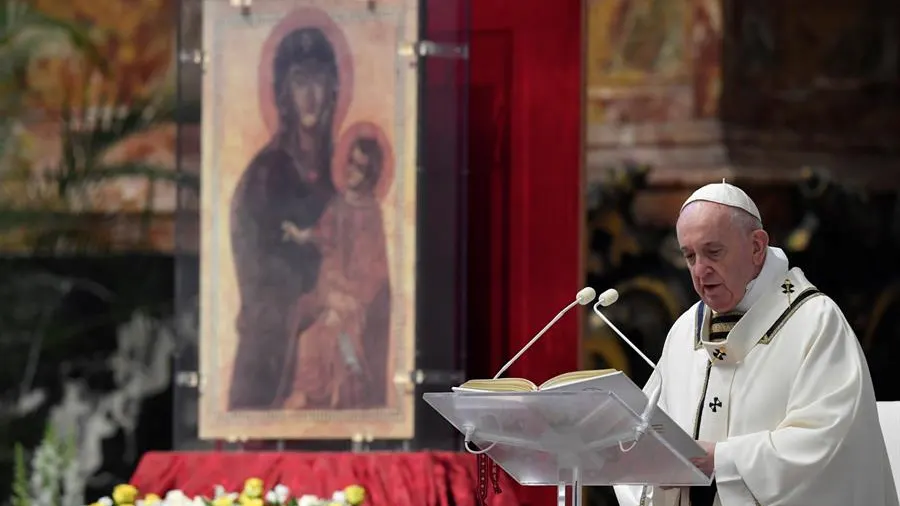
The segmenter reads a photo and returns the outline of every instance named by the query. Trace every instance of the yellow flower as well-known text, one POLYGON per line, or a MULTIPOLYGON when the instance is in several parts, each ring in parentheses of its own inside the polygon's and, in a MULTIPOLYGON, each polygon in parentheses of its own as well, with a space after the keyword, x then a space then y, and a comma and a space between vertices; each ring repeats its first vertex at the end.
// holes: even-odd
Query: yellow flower
POLYGON ((117 505, 133 505, 138 496, 138 492, 137 488, 129 484, 120 484, 115 487, 112 493, 112 498, 117 505))
POLYGON ((365 489, 359 485, 351 485, 346 487, 344 491, 345 497, 346 502, 353 506, 358 506, 364 502, 366 495, 365 489))
POLYGON ((155 504, 161 502, 161 497, 156 494, 150 493, 145 496, 144 500, 144 504, 147 505, 155 504))
POLYGON ((224 495, 213 499, 212 504, 214 506, 231 506, 234 504, 233 497, 228 495, 224 495))
POLYGON ((263 494, 263 481, 259 478, 250 478, 245 481, 243 492, 242 491, 242 495, 249 499, 261 498, 263 494))
POLYGON ((241 497, 241 506, 264 506, 263 498, 257 498, 241 497))

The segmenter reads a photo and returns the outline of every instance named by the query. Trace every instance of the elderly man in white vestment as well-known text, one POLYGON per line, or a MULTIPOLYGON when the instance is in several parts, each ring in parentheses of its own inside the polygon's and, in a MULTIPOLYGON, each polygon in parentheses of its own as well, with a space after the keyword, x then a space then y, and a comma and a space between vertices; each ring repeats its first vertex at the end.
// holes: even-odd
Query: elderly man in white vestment
POLYGON ((693 463, 715 479, 712 486, 673 488, 618 486, 615 491, 620 504, 666 506, 750 505, 837 506, 896 506, 898 499, 879 422, 875 397, 867 364, 855 334, 833 300, 821 292, 788 259, 781 249, 771 247, 756 205, 742 190, 723 181, 699 189, 683 204, 676 226, 678 240, 700 301, 684 313, 671 328, 656 370, 644 388, 648 395, 662 382, 659 406, 698 441, 708 454, 693 463))

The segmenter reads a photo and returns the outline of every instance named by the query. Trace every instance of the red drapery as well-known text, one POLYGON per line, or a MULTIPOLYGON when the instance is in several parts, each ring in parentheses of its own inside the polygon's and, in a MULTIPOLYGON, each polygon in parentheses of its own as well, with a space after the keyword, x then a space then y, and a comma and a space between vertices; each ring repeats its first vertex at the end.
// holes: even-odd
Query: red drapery
MULTIPOLYGON (((470 309, 472 333, 482 334, 474 345, 472 372, 482 376, 498 367, 576 295, 583 281, 581 261, 582 197, 582 95, 581 0, 479 0, 472 3, 470 123, 471 127, 470 231, 470 309), (491 311, 476 309, 488 305, 491 311)), ((577 367, 579 320, 574 314, 559 322, 553 337, 539 343, 512 368, 511 372, 539 382, 577 367)))
MULTIPOLYGON (((254 477, 262 479, 268 488, 280 483, 288 486, 294 495, 310 494, 325 497, 352 484, 362 485, 367 491, 366 506, 476 506, 477 471, 475 457, 467 454, 443 452, 391 453, 330 453, 258 452, 236 453, 212 452, 150 452, 143 456, 130 482, 143 494, 152 493, 163 495, 170 490, 179 489, 190 497, 201 495, 211 498, 215 485, 222 485, 228 491, 240 491, 246 478, 254 477)), ((515 484, 502 472, 500 478, 501 494, 489 491, 486 503, 490 506, 518 506, 515 484)))
MULTIPOLYGON (((581 257, 582 203, 582 68, 583 0, 474 0, 472 6, 470 102, 469 107, 470 145, 469 328, 469 377, 484 377, 492 374, 573 298, 583 282, 581 257)), ((578 367, 579 327, 578 309, 559 322, 554 330, 525 354, 507 374, 539 382, 578 367)), ((556 492, 552 487, 519 488, 522 502, 550 504, 556 492)))

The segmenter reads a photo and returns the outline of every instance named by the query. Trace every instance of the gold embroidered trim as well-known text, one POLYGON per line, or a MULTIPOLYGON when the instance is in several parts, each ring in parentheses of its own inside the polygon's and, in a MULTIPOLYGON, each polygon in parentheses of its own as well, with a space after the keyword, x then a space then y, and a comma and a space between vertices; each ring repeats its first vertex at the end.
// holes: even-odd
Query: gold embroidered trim
POLYGON ((728 322, 724 323, 715 323, 711 324, 710 334, 719 333, 728 333, 735 327, 737 322, 728 322))
POLYGON ((824 295, 823 293, 814 288, 808 288, 799 294, 790 305, 778 318, 764 335, 757 343, 765 345, 770 344, 774 337, 787 321, 797 310, 805 302, 819 295, 824 295))

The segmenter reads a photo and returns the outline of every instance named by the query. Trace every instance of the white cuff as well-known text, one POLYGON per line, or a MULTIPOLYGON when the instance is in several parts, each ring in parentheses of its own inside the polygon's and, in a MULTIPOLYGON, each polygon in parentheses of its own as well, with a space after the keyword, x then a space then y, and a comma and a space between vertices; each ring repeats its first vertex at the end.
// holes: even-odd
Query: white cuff
POLYGON ((714 474, 719 498, 722 506, 756 505, 757 502, 740 475, 733 457, 733 443, 729 441, 723 441, 716 444, 715 451, 715 461, 714 474))

